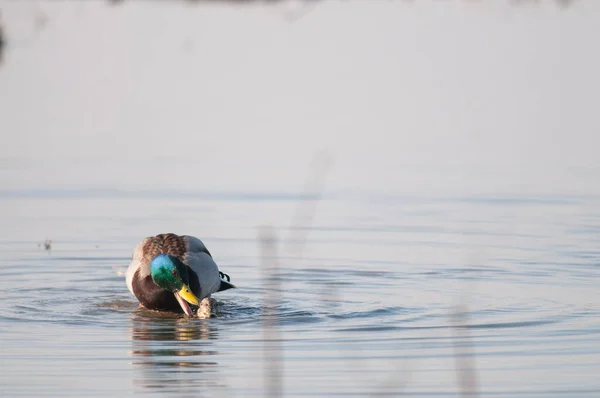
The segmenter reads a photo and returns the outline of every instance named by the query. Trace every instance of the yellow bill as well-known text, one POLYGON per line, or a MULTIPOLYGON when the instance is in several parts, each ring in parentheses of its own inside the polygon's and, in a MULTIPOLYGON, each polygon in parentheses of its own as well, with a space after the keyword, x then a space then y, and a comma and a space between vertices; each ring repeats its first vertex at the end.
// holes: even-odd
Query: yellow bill
POLYGON ((184 284, 183 284, 182 288, 178 292, 179 296, 189 303, 198 306, 199 304, 199 300, 191 291, 188 285, 184 284))
POLYGON ((193 312, 188 303, 198 306, 199 302, 198 298, 192 293, 189 287, 184 283, 182 287, 179 291, 175 291, 174 294, 177 300, 185 314, 189 316, 193 316, 193 312))

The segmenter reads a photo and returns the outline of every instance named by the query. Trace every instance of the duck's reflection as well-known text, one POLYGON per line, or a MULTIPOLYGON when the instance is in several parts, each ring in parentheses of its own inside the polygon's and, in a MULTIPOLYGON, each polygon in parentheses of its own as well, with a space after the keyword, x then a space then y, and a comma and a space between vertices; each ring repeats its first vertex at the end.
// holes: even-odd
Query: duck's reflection
POLYGON ((133 312, 131 320, 132 352, 134 367, 141 371, 135 378, 135 384, 140 387, 159 390, 164 393, 176 393, 198 391, 198 387, 219 387, 219 382, 217 364, 214 359, 217 353, 214 349, 213 343, 218 337, 218 331, 215 323, 208 320, 178 317, 171 315, 164 315, 151 311, 140 309, 133 312))

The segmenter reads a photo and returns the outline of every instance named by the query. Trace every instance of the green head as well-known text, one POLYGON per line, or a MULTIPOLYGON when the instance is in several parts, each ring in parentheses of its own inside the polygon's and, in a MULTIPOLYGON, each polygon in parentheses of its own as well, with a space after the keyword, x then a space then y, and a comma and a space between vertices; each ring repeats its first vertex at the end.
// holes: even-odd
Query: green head
POLYGON ((190 291, 190 276, 187 266, 180 261, 177 257, 166 254, 159 254, 150 262, 150 269, 152 278, 155 284, 164 289, 173 292, 185 313, 190 315, 191 311, 185 302, 195 305, 199 305, 199 299, 190 291))
POLYGON ((189 273, 187 267, 175 256, 164 254, 159 254, 150 262, 150 269, 152 278, 155 284, 167 290, 174 292, 181 290, 184 284, 189 284, 189 273))

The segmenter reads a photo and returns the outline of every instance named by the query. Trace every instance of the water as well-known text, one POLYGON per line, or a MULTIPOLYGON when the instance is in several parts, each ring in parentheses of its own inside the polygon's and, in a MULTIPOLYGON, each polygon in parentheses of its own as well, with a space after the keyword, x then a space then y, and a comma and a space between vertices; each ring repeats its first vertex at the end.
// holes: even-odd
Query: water
POLYGON ((578 1, 563 9, 552 1, 513 7, 509 1, 314 2, 295 23, 278 1, 231 8, 208 2, 17 2, 0 0, 1 23, 7 43, 0 66, 0 385, 1 396, 82 397, 130 396, 209 397, 321 396, 392 396, 455 397, 477 391, 484 397, 600 397, 600 183, 598 102, 600 58, 594 49, 599 32, 600 1, 578 1), (160 315, 138 308, 122 276, 136 244, 146 236, 168 232, 200 237, 238 288, 214 296, 220 301, 218 317, 206 320, 160 315), (264 272, 263 248, 258 238, 263 226, 274 228, 278 243, 266 249, 279 260, 279 278, 264 272), (329 163, 310 163, 314 153, 329 154, 329 163))
POLYGON ((350 396, 393 395, 403 392, 416 396, 456 396, 460 390, 458 374, 474 374, 482 396, 596 396, 600 390, 600 328, 598 224, 598 198, 423 198, 382 195, 326 195, 318 204, 313 227, 298 225, 299 232, 310 232, 303 253, 287 238, 303 240, 286 229, 296 210, 309 207, 314 199, 248 199, 249 195, 217 200, 208 194, 141 198, 124 195, 101 199, 82 194, 74 198, 57 198, 55 194, 3 199, 4 214, 1 269, 0 335, 2 347, 1 382, 4 396, 129 396, 141 394, 168 396, 263 396, 269 385, 267 359, 280 361, 285 396, 350 396), (134 244, 147 234, 169 231, 199 235, 240 289, 219 294, 219 317, 208 320, 163 316, 138 308, 119 273, 126 267, 134 244), (256 227, 277 217, 282 290, 277 312, 265 314, 263 304, 267 294, 256 227), (279 327, 265 332, 265 315, 279 327), (53 240, 49 252, 41 244, 46 237, 53 240), (281 343, 264 342, 273 336, 281 343))

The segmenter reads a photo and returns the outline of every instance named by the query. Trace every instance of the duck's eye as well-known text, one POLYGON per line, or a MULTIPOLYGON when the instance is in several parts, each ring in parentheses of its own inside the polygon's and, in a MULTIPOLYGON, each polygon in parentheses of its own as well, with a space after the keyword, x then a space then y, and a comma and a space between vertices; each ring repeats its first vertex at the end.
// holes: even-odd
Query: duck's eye
POLYGON ((172 275, 177 276, 177 272, 178 271, 174 270, 172 271, 172 275))

